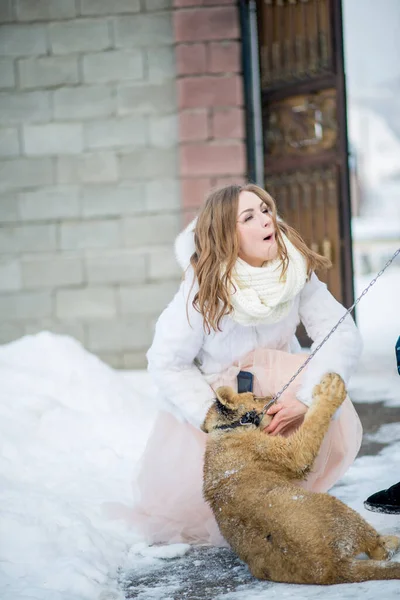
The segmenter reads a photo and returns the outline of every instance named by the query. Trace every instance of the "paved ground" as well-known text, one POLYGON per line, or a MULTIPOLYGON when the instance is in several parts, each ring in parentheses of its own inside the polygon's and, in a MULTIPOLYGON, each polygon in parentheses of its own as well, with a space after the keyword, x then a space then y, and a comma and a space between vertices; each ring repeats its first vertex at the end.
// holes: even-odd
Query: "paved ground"
POLYGON ((368 434, 373 434, 384 424, 400 422, 400 407, 386 407, 382 401, 378 403, 374 403, 362 404, 358 403, 355 405, 363 425, 364 433, 363 439, 360 451, 358 456, 369 455, 375 455, 386 445, 368 440, 368 434))
MULTIPOLYGON (((219 548, 194 547, 186 555, 180 558, 159 561, 159 565, 152 565, 149 569, 148 562, 144 557, 142 565, 130 574, 125 584, 127 598, 141 600, 212 600, 256 582, 245 566, 230 550, 219 548)), ((385 445, 368 440, 368 434, 373 434, 384 424, 396 422, 400 422, 400 407, 391 408, 385 407, 383 403, 363 404, 357 402, 356 407, 364 427, 364 436, 359 455, 376 455, 385 445)), ((268 597, 268 587, 272 585, 267 582, 258 582, 257 587, 260 586, 268 597)))

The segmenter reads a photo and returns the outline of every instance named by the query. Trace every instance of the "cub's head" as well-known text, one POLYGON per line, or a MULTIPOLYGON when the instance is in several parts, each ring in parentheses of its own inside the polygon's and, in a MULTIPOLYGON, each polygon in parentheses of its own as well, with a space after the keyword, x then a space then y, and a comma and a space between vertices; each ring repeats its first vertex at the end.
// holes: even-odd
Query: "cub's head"
MULTIPOLYGON (((251 412, 260 413, 264 406, 271 398, 269 397, 256 397, 252 392, 240 393, 236 393, 231 387, 223 386, 216 389, 216 400, 209 409, 201 428, 206 434, 221 427, 228 430, 229 426, 235 427, 235 424, 243 418, 246 414, 251 412)), ((266 427, 270 422, 272 418, 268 415, 264 415, 260 427, 266 427)), ((250 428, 254 429, 256 425, 246 425, 246 429, 250 428)))

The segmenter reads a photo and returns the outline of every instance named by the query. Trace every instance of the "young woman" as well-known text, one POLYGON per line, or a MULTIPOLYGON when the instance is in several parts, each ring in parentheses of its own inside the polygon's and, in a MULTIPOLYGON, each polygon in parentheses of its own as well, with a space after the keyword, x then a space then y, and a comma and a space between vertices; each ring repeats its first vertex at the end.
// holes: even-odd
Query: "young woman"
MULTIPOLYGON (((211 512, 202 497, 202 465, 206 436, 199 429, 220 385, 230 385, 237 389, 237 376, 241 370, 252 373, 255 393, 260 396, 272 395, 281 389, 308 356, 296 353, 301 350, 294 332, 301 321, 316 348, 345 311, 314 273, 316 269, 329 267, 328 261, 308 248, 294 229, 277 218, 275 203, 267 192, 255 185, 230 185, 211 193, 197 217, 177 239, 176 248, 177 257, 184 271, 184 278, 177 294, 158 319, 153 343, 148 353, 149 371, 167 408, 160 412, 144 454, 137 481, 137 503, 135 513, 142 529, 153 542, 190 542, 224 544, 211 512)), ((360 336, 352 319, 349 315, 268 413, 274 415, 265 435, 287 435, 301 423, 312 400, 312 390, 325 372, 338 372, 347 383, 361 352, 360 336)), ((340 478, 356 456, 361 442, 362 426, 348 397, 332 422, 313 469, 303 487, 317 491, 326 491, 340 478)))

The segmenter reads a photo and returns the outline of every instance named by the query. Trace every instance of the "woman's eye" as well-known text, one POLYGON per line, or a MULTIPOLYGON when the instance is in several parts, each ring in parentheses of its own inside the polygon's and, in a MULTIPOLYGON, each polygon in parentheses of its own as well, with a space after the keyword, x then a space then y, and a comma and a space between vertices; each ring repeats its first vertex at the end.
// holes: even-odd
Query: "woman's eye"
POLYGON ((253 218, 252 215, 250 215, 246 217, 244 221, 245 222, 246 222, 252 219, 253 218))
POLYGON ((269 213, 269 209, 267 208, 262 211, 264 213, 269 213))

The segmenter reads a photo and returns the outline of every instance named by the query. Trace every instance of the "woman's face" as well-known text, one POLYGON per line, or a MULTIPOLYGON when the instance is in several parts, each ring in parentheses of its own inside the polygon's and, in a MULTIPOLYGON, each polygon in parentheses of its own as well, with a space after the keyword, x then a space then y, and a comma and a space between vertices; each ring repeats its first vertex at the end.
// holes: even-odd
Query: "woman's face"
POLYGON ((238 211, 237 218, 237 228, 239 240, 239 257, 249 264, 255 267, 260 267, 267 261, 275 259, 278 254, 275 233, 275 229, 273 221, 267 207, 255 193, 248 191, 242 191, 239 195, 238 211))

